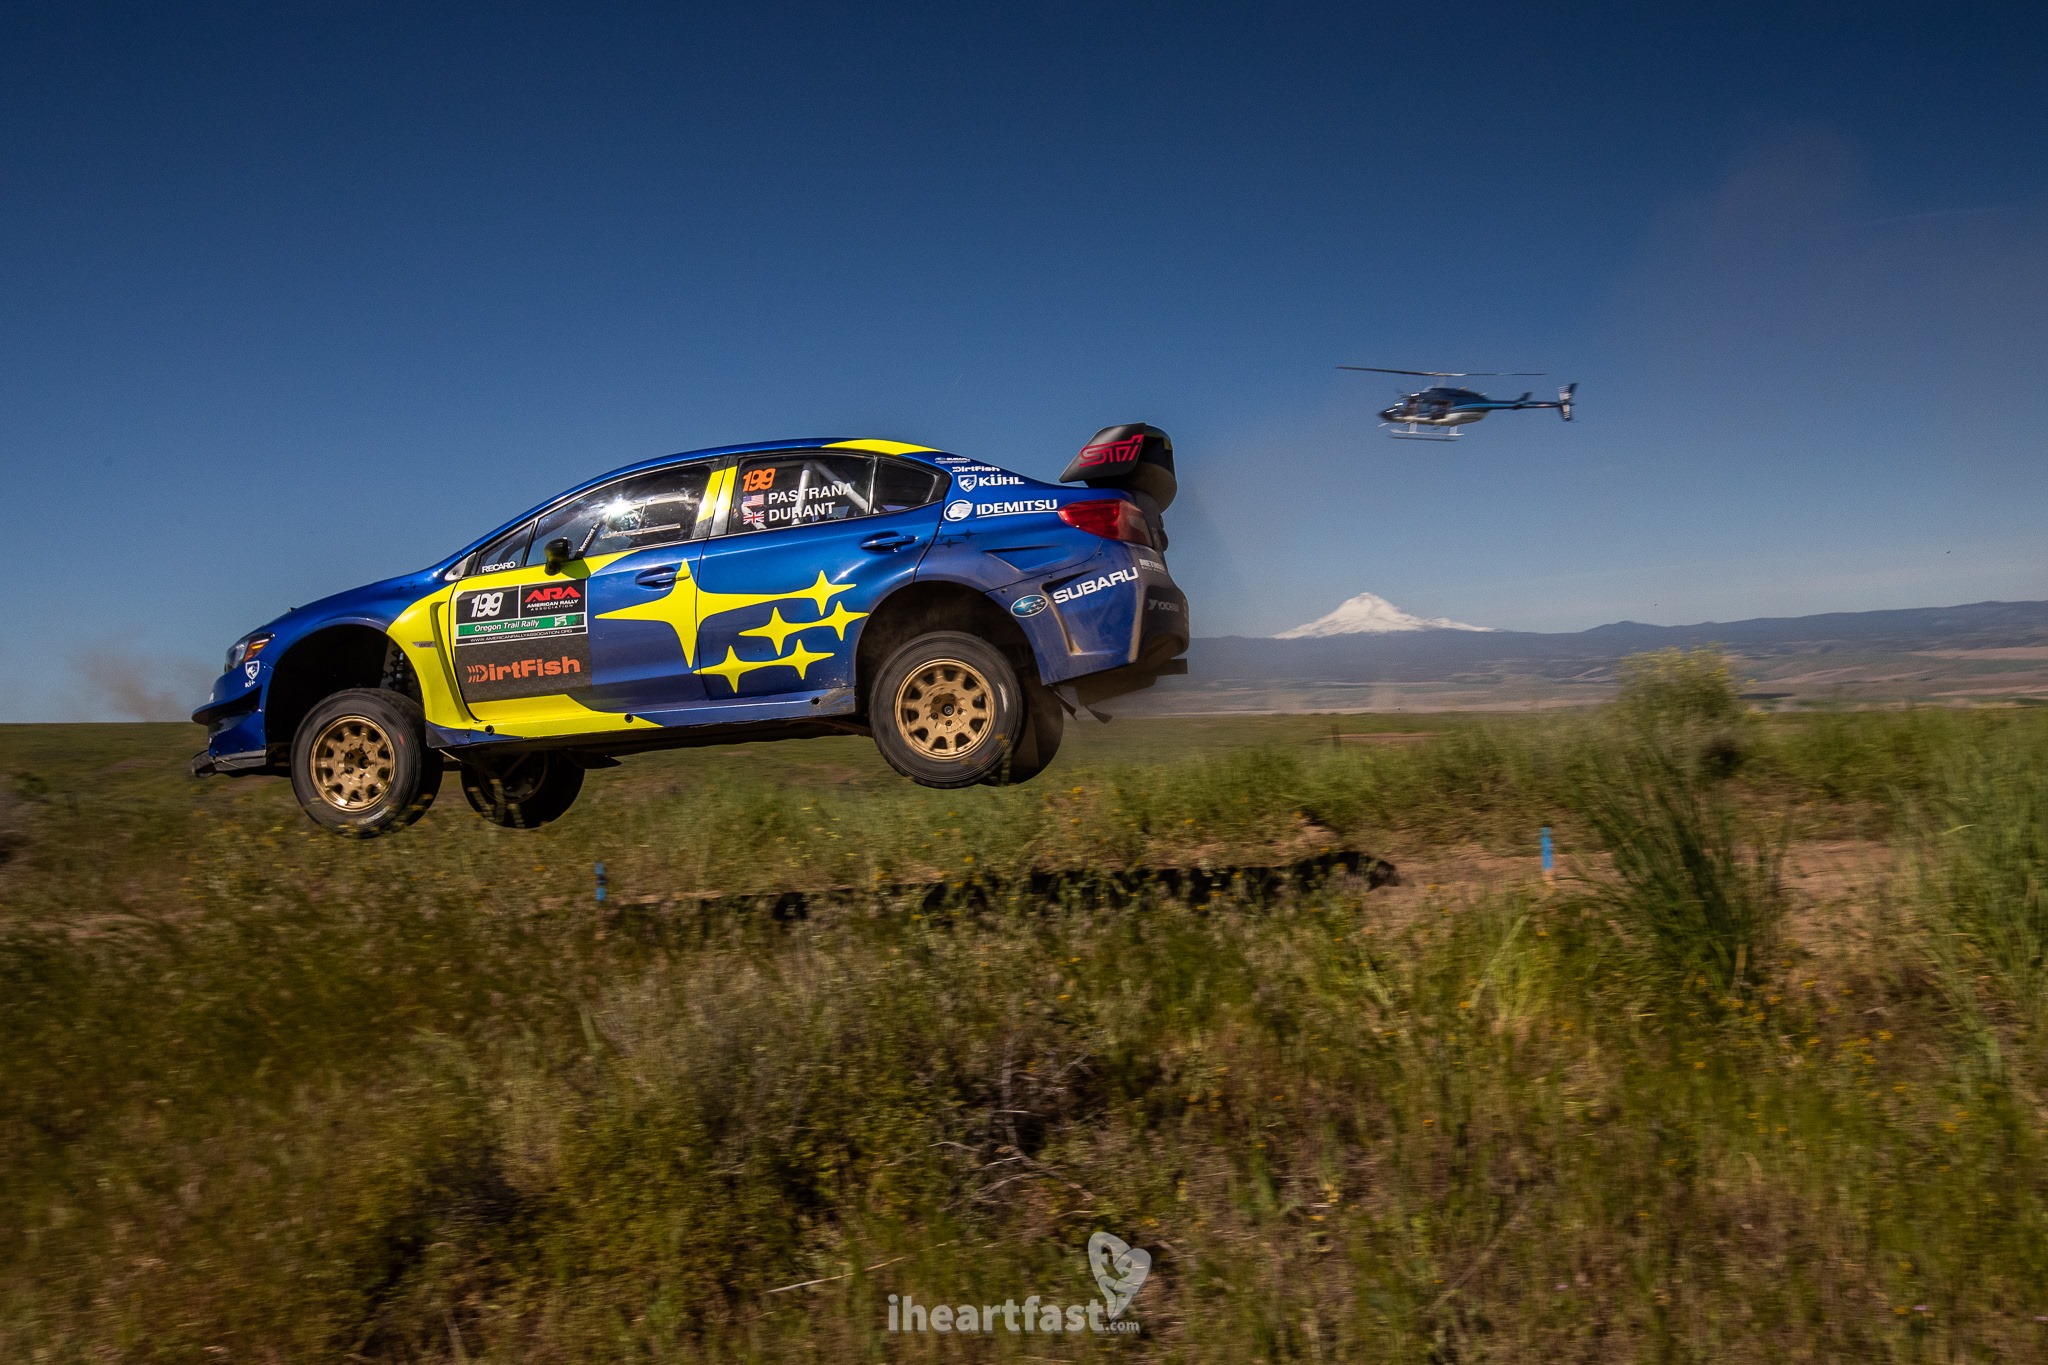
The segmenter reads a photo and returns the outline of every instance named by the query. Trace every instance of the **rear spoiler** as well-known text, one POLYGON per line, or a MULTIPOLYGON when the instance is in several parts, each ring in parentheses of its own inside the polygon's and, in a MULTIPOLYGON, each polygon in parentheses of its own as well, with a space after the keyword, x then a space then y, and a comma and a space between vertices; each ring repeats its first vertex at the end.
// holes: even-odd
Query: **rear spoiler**
POLYGON ((1105 427, 1087 443, 1060 477, 1060 482, 1079 482, 1091 487, 1126 490, 1136 494, 1154 518, 1173 502, 1177 489, 1171 438, 1161 429, 1142 423, 1105 427))

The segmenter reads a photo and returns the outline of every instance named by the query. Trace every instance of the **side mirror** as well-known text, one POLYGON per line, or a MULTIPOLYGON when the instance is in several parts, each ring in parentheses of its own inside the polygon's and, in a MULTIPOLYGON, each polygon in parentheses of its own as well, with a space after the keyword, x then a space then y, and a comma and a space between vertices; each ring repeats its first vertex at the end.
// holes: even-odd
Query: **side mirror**
POLYGON ((545 558, 545 568, 548 573, 558 573, 575 556, 572 544, 567 537, 558 537, 547 542, 544 548, 545 558))

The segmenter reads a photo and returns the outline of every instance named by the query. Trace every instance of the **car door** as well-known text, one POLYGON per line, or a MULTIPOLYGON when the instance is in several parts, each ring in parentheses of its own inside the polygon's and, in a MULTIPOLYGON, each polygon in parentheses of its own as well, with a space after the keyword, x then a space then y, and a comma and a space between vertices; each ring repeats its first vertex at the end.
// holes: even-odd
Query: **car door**
POLYGON ((698 570, 698 620, 694 667, 713 709, 790 700, 852 687, 860 625, 882 599, 913 576, 939 525, 939 500, 949 481, 944 472, 913 460, 819 449, 765 453, 741 458, 733 472, 730 499, 717 532, 705 546, 698 570))
POLYGON ((666 713, 704 701, 704 688, 691 674, 684 644, 695 610, 687 590, 695 560, 709 526, 707 490, 719 462, 697 461, 635 474, 563 500, 527 527, 502 538, 473 558, 477 572, 459 582, 451 602, 453 671, 467 709, 481 721, 513 733, 572 733, 581 721, 605 729, 604 715, 666 713), (567 553, 550 562, 550 544, 567 553))

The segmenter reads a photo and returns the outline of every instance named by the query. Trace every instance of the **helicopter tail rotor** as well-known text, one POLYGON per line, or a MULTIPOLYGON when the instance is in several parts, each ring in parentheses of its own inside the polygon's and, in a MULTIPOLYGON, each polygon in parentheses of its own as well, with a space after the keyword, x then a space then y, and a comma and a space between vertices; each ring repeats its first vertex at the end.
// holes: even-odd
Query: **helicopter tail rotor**
POLYGON ((1574 396, 1577 385, 1575 381, 1562 388, 1559 393, 1559 409, 1563 420, 1568 422, 1573 420, 1574 408, 1574 396))

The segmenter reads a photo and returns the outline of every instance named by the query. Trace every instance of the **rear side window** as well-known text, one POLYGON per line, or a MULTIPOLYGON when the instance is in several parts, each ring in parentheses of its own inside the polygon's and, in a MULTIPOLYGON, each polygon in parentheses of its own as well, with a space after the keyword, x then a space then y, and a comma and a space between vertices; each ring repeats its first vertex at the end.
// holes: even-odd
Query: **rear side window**
POLYGON ((710 475, 710 463, 702 462, 652 471, 615 482, 564 503, 542 516, 527 548, 525 562, 529 566, 545 563, 547 543, 557 538, 567 538, 573 555, 586 556, 620 553, 684 541, 692 538, 710 475))
POLYGON ((511 530, 476 553, 470 573, 483 574, 521 567, 530 535, 533 528, 531 521, 511 530))
POLYGON ((930 504, 940 497, 947 476, 937 470, 906 461, 883 459, 878 462, 873 494, 873 511, 877 514, 910 510, 930 504))
POLYGON ((868 456, 815 452, 794 452, 746 458, 737 468, 725 533, 729 535, 790 528, 867 516, 874 510, 872 499, 875 460, 868 456))

